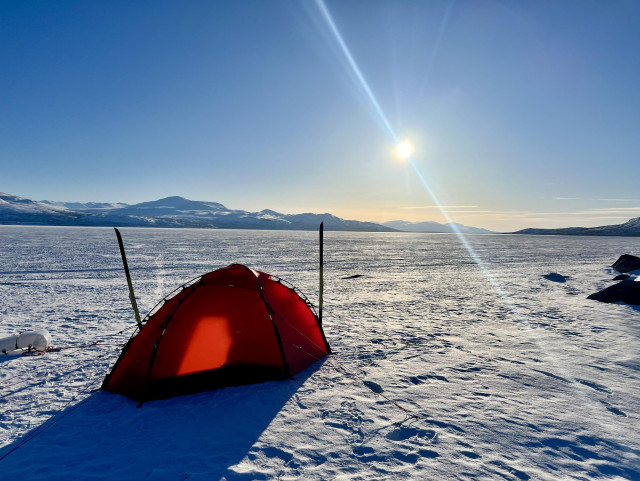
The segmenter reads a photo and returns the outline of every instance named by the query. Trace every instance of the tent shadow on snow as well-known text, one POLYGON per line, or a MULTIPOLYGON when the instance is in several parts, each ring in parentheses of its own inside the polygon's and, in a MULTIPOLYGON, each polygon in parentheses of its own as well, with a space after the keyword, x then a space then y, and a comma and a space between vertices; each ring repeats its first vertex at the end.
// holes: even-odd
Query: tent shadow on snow
POLYGON ((78 404, 68 408, 38 428, 0 450, 0 458, 12 450, 0 463, 0 470, 5 476, 25 474, 25 465, 37 466, 38 475, 48 479, 105 478, 122 480, 133 479, 218 479, 223 476, 230 478, 242 476, 228 469, 245 457, 263 432, 288 401, 311 375, 325 363, 323 359, 297 375, 296 379, 270 382, 227 388, 164 400, 146 402, 141 408, 137 408, 137 403, 123 396, 102 391, 97 392, 78 404))

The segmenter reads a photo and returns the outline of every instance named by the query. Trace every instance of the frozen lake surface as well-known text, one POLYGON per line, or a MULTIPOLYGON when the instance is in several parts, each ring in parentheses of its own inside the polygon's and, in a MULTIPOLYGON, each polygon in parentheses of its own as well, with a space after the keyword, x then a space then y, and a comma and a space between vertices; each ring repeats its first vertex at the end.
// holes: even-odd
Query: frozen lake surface
MULTIPOLYGON (((0 226, 0 338, 25 330, 48 329, 56 347, 68 348, 36 357, 0 356, 0 471, 7 477, 39 475, 51 479, 490 479, 640 479, 640 309, 621 304, 608 305, 585 299, 587 295, 610 285, 615 274, 609 266, 623 253, 640 254, 640 238, 600 237, 468 236, 468 241, 484 264, 481 268, 454 235, 325 233, 325 332, 335 354, 292 380, 231 388, 147 403, 137 410, 135 402, 111 393, 96 392, 135 326, 115 235, 112 229, 0 226), (565 283, 554 282, 541 277, 552 272, 570 277, 565 283)), ((141 313, 145 313, 174 288, 199 275, 232 263, 241 263, 292 282, 314 302, 318 302, 317 232, 121 229, 141 313)))

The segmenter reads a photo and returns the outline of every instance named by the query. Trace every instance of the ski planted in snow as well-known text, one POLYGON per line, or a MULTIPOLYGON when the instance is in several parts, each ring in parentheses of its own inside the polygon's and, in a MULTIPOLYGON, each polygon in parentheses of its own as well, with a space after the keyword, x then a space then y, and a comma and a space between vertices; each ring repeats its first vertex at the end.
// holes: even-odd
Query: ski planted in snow
POLYGON ((117 237, 124 268, 129 290, 129 294, 132 305, 135 315, 137 324, 139 328, 142 328, 142 324, 134 293, 131 279, 125 252, 121 235, 118 229, 114 227, 117 237))

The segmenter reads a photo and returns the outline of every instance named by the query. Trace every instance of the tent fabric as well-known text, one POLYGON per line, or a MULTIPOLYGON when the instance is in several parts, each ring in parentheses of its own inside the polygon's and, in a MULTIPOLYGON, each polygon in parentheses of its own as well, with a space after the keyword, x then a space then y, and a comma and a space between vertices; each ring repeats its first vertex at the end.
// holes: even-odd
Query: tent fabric
POLYGON ((122 394, 138 401, 164 398, 228 386, 288 378, 306 368, 329 353, 330 349, 318 320, 307 300, 276 277, 235 264, 203 275, 199 280, 165 301, 128 343, 110 374, 105 379, 102 388, 110 392, 122 394))

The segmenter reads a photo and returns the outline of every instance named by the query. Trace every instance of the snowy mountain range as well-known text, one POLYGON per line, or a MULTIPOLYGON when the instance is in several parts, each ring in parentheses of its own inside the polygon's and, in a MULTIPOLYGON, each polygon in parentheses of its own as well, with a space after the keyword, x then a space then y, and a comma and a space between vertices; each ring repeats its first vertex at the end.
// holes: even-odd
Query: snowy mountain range
POLYGON ((314 214, 310 213, 289 215, 269 210, 254 212, 228 209, 224 205, 214 202, 195 201, 176 196, 132 205, 120 203, 92 203, 36 201, 8 194, 0 193, 0 224, 80 226, 182 227, 203 228, 297 230, 315 230, 322 221, 326 230, 381 232, 394 231, 394 229, 371 222, 364 222, 342 219, 327 213, 323 214, 314 214))
MULTIPOLYGON (((400 220, 378 223, 342 219, 327 213, 284 214, 268 209, 257 212, 229 209, 218 202, 196 201, 177 196, 131 205, 119 203, 36 201, 0 192, 0 224, 78 226, 105 226, 244 229, 299 230, 315 230, 322 221, 326 230, 341 231, 437 233, 454 233, 453 225, 460 232, 466 234, 488 234, 493 232, 488 230, 455 223, 445 224, 434 222, 411 222, 400 220)), ((576 227, 553 229, 528 228, 513 233, 517 234, 557 235, 640 236, 640 216, 622 224, 588 228, 576 227)))
POLYGON ((516 234, 551 235, 578 235, 601 236, 640 236, 640 217, 630 219, 630 220, 623 224, 601 226, 589 228, 581 227, 576 227, 552 229, 544 229, 534 228, 524 229, 513 233, 516 234))
MULTIPOLYGON (((36 201, 9 194, 0 193, 0 224, 82 226, 107 226, 176 227, 240 229, 307 230, 315 230, 322 221, 326 230, 343 231, 389 232, 397 231, 435 233, 453 233, 451 226, 432 222, 413 223, 404 221, 393 221, 382 224, 342 219, 327 213, 323 214, 306 213, 289 215, 266 209, 259 212, 229 209, 218 202, 196 201, 177 196, 131 205, 119 203, 36 201)), ((489 233, 490 231, 456 224, 461 233, 489 233)))
POLYGON ((470 234, 488 234, 493 232, 485 229, 467 226, 457 223, 453 223, 443 224, 431 221, 423 222, 411 222, 400 220, 393 221, 385 222, 382 225, 401 231, 420 233, 453 233, 457 231, 461 233, 470 234))

